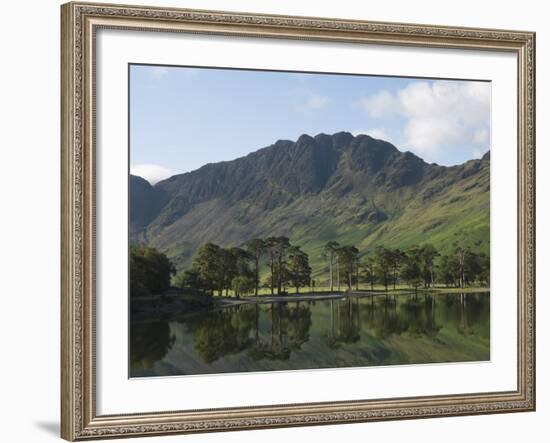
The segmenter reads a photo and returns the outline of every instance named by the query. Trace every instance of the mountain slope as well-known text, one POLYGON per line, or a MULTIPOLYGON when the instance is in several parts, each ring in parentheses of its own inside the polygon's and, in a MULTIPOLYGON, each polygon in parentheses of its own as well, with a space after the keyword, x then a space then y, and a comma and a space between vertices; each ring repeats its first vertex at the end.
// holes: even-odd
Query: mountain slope
POLYGON ((159 213, 167 202, 168 196, 161 188, 156 188, 150 185, 149 182, 140 177, 131 175, 129 176, 130 201, 129 205, 130 211, 129 220, 130 218, 130 231, 133 235, 145 228, 159 213))
POLYGON ((362 135, 356 137, 344 132, 332 135, 302 136, 295 142, 281 141, 236 160, 206 165, 195 171, 171 177, 152 187, 137 177, 131 177, 130 184, 131 209, 130 214, 131 238, 132 242, 146 242, 167 252, 179 268, 188 266, 197 247, 206 242, 214 242, 224 246, 239 245, 250 238, 285 235, 309 253, 315 274, 322 271, 321 252, 323 245, 330 240, 356 245, 364 254, 379 244, 391 247, 404 247, 429 241, 442 250, 450 250, 454 241, 484 252, 489 251, 489 154, 478 160, 472 160, 458 166, 446 167, 427 163, 410 152, 402 152, 387 142, 362 135))

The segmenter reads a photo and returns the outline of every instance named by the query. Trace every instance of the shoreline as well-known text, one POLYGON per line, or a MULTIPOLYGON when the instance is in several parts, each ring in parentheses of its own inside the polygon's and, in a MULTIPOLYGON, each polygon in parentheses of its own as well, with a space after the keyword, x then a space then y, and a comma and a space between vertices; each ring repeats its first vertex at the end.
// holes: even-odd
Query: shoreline
MULTIPOLYGON (((365 290, 328 293, 324 292, 276 295, 244 296, 238 299, 233 296, 220 296, 206 297, 195 294, 175 293, 145 297, 139 300, 132 300, 132 305, 133 316, 144 317, 172 314, 197 312, 212 309, 216 310, 234 306, 247 305, 256 305, 280 303, 294 303, 333 300, 343 300, 350 297, 370 299, 387 297, 392 299, 402 296, 415 296, 415 291, 404 289, 397 289, 386 292, 378 290, 372 291, 365 290)), ((447 291, 443 288, 432 288, 428 290, 419 290, 417 296, 424 297, 428 294, 433 295, 454 295, 482 293, 490 293, 490 288, 468 288, 464 291, 457 287, 447 291)))
MULTIPOLYGON (((245 296, 238 299, 231 296, 215 296, 212 298, 213 304, 220 307, 232 305, 232 306, 246 304, 269 304, 279 302, 296 302, 326 300, 334 300, 346 298, 350 296, 360 298, 406 296, 414 296, 416 292, 412 291, 397 290, 388 292, 380 291, 355 291, 327 294, 319 293, 279 295, 245 296)), ((435 289, 418 291, 418 296, 424 296, 424 294, 443 295, 454 294, 452 295, 483 293, 490 292, 490 288, 470 288, 460 291, 453 287, 454 291, 447 291, 444 289, 435 289)))

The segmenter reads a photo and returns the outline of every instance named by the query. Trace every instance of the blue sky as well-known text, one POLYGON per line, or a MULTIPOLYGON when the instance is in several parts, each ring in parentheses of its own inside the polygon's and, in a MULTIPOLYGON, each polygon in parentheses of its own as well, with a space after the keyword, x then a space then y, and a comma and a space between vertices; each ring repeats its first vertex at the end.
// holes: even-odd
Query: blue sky
POLYGON ((256 71, 132 65, 130 69, 130 154, 131 172, 154 183, 175 174, 194 170, 207 163, 233 159, 274 143, 278 139, 296 140, 301 134, 335 133, 341 131, 366 134, 389 141, 403 151, 410 150, 427 161, 447 165, 457 164, 482 155, 490 148, 490 83, 483 82, 410 79, 405 78, 256 71))

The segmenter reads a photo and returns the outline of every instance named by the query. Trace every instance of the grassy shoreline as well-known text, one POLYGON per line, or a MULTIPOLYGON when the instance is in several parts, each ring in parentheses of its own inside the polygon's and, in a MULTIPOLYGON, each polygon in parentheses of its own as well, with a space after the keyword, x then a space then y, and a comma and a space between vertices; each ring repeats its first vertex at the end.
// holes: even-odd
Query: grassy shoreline
MULTIPOLYGON (((286 302, 293 302, 340 299, 348 296, 361 297, 367 298, 372 296, 379 297, 384 296, 415 295, 414 290, 408 289, 396 289, 395 291, 391 290, 386 291, 382 290, 368 291, 365 290, 340 292, 327 290, 313 293, 302 292, 298 294, 292 293, 281 295, 273 294, 253 296, 244 296, 238 299, 233 296, 217 296, 213 297, 214 303, 220 305, 229 305, 261 303, 286 302)), ((428 293, 433 295, 464 294, 483 293, 490 292, 490 288, 475 287, 469 288, 451 288, 454 290, 448 290, 444 288, 435 288, 418 290, 418 296, 428 293)))
MULTIPOLYGON (((372 289, 368 287, 360 285, 357 290, 355 287, 350 290, 333 288, 332 292, 329 287, 303 288, 297 293, 291 289, 286 295, 271 294, 270 289, 260 289, 257 297, 293 297, 313 295, 315 296, 336 294, 339 295, 345 295, 351 293, 385 294, 394 295, 414 293, 415 289, 404 285, 399 285, 394 289, 390 286, 386 292, 383 286, 376 286, 372 289)), ((420 294, 427 293, 467 293, 490 292, 490 287, 474 286, 463 288, 440 286, 435 286, 430 288, 418 288, 417 292, 420 294)), ((230 290, 228 295, 222 296, 234 298, 235 296, 230 290)), ((245 295, 240 298, 256 297, 253 295, 245 295)), ((221 297, 214 294, 214 299, 221 297)))
MULTIPOLYGON (((161 295, 152 295, 132 300, 133 309, 143 313, 165 314, 177 311, 192 311, 230 306, 235 306, 245 304, 268 304, 280 302, 301 302, 342 299, 349 296, 363 298, 375 298, 416 295, 414 289, 402 286, 386 291, 382 288, 372 290, 360 287, 359 290, 343 291, 330 291, 330 288, 316 289, 315 292, 303 291, 299 293, 294 292, 278 295, 263 291, 257 296, 249 295, 238 298, 232 294, 205 298, 196 294, 176 293, 161 295)), ((437 295, 485 293, 490 292, 490 288, 482 287, 454 288, 434 287, 429 289, 419 288, 417 296, 422 296, 426 294, 437 295)))

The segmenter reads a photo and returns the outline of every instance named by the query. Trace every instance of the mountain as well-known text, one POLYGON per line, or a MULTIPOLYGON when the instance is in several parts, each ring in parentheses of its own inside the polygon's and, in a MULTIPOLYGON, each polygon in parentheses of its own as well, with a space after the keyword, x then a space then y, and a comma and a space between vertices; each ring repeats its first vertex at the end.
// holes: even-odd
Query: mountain
POLYGON ((162 209, 168 200, 168 195, 160 188, 152 187, 149 182, 138 176, 130 175, 129 181, 130 213, 129 217, 130 223, 130 232, 135 233, 145 229, 154 219, 162 209))
POLYGON ((363 135, 355 137, 345 131, 331 135, 321 134, 314 137, 303 135, 295 142, 282 140, 238 159, 206 165, 195 171, 174 176, 153 186, 139 177, 130 176, 130 220, 131 242, 146 242, 166 252, 180 268, 188 266, 197 247, 206 242, 214 242, 223 246, 240 245, 249 238, 285 235, 309 253, 315 274, 322 271, 321 254, 323 245, 330 240, 357 246, 363 254, 380 244, 390 247, 405 247, 429 241, 444 252, 450 250, 455 241, 479 251, 489 253, 489 153, 479 160, 471 160, 461 165, 448 167, 428 163, 410 152, 402 152, 390 143, 363 135))

